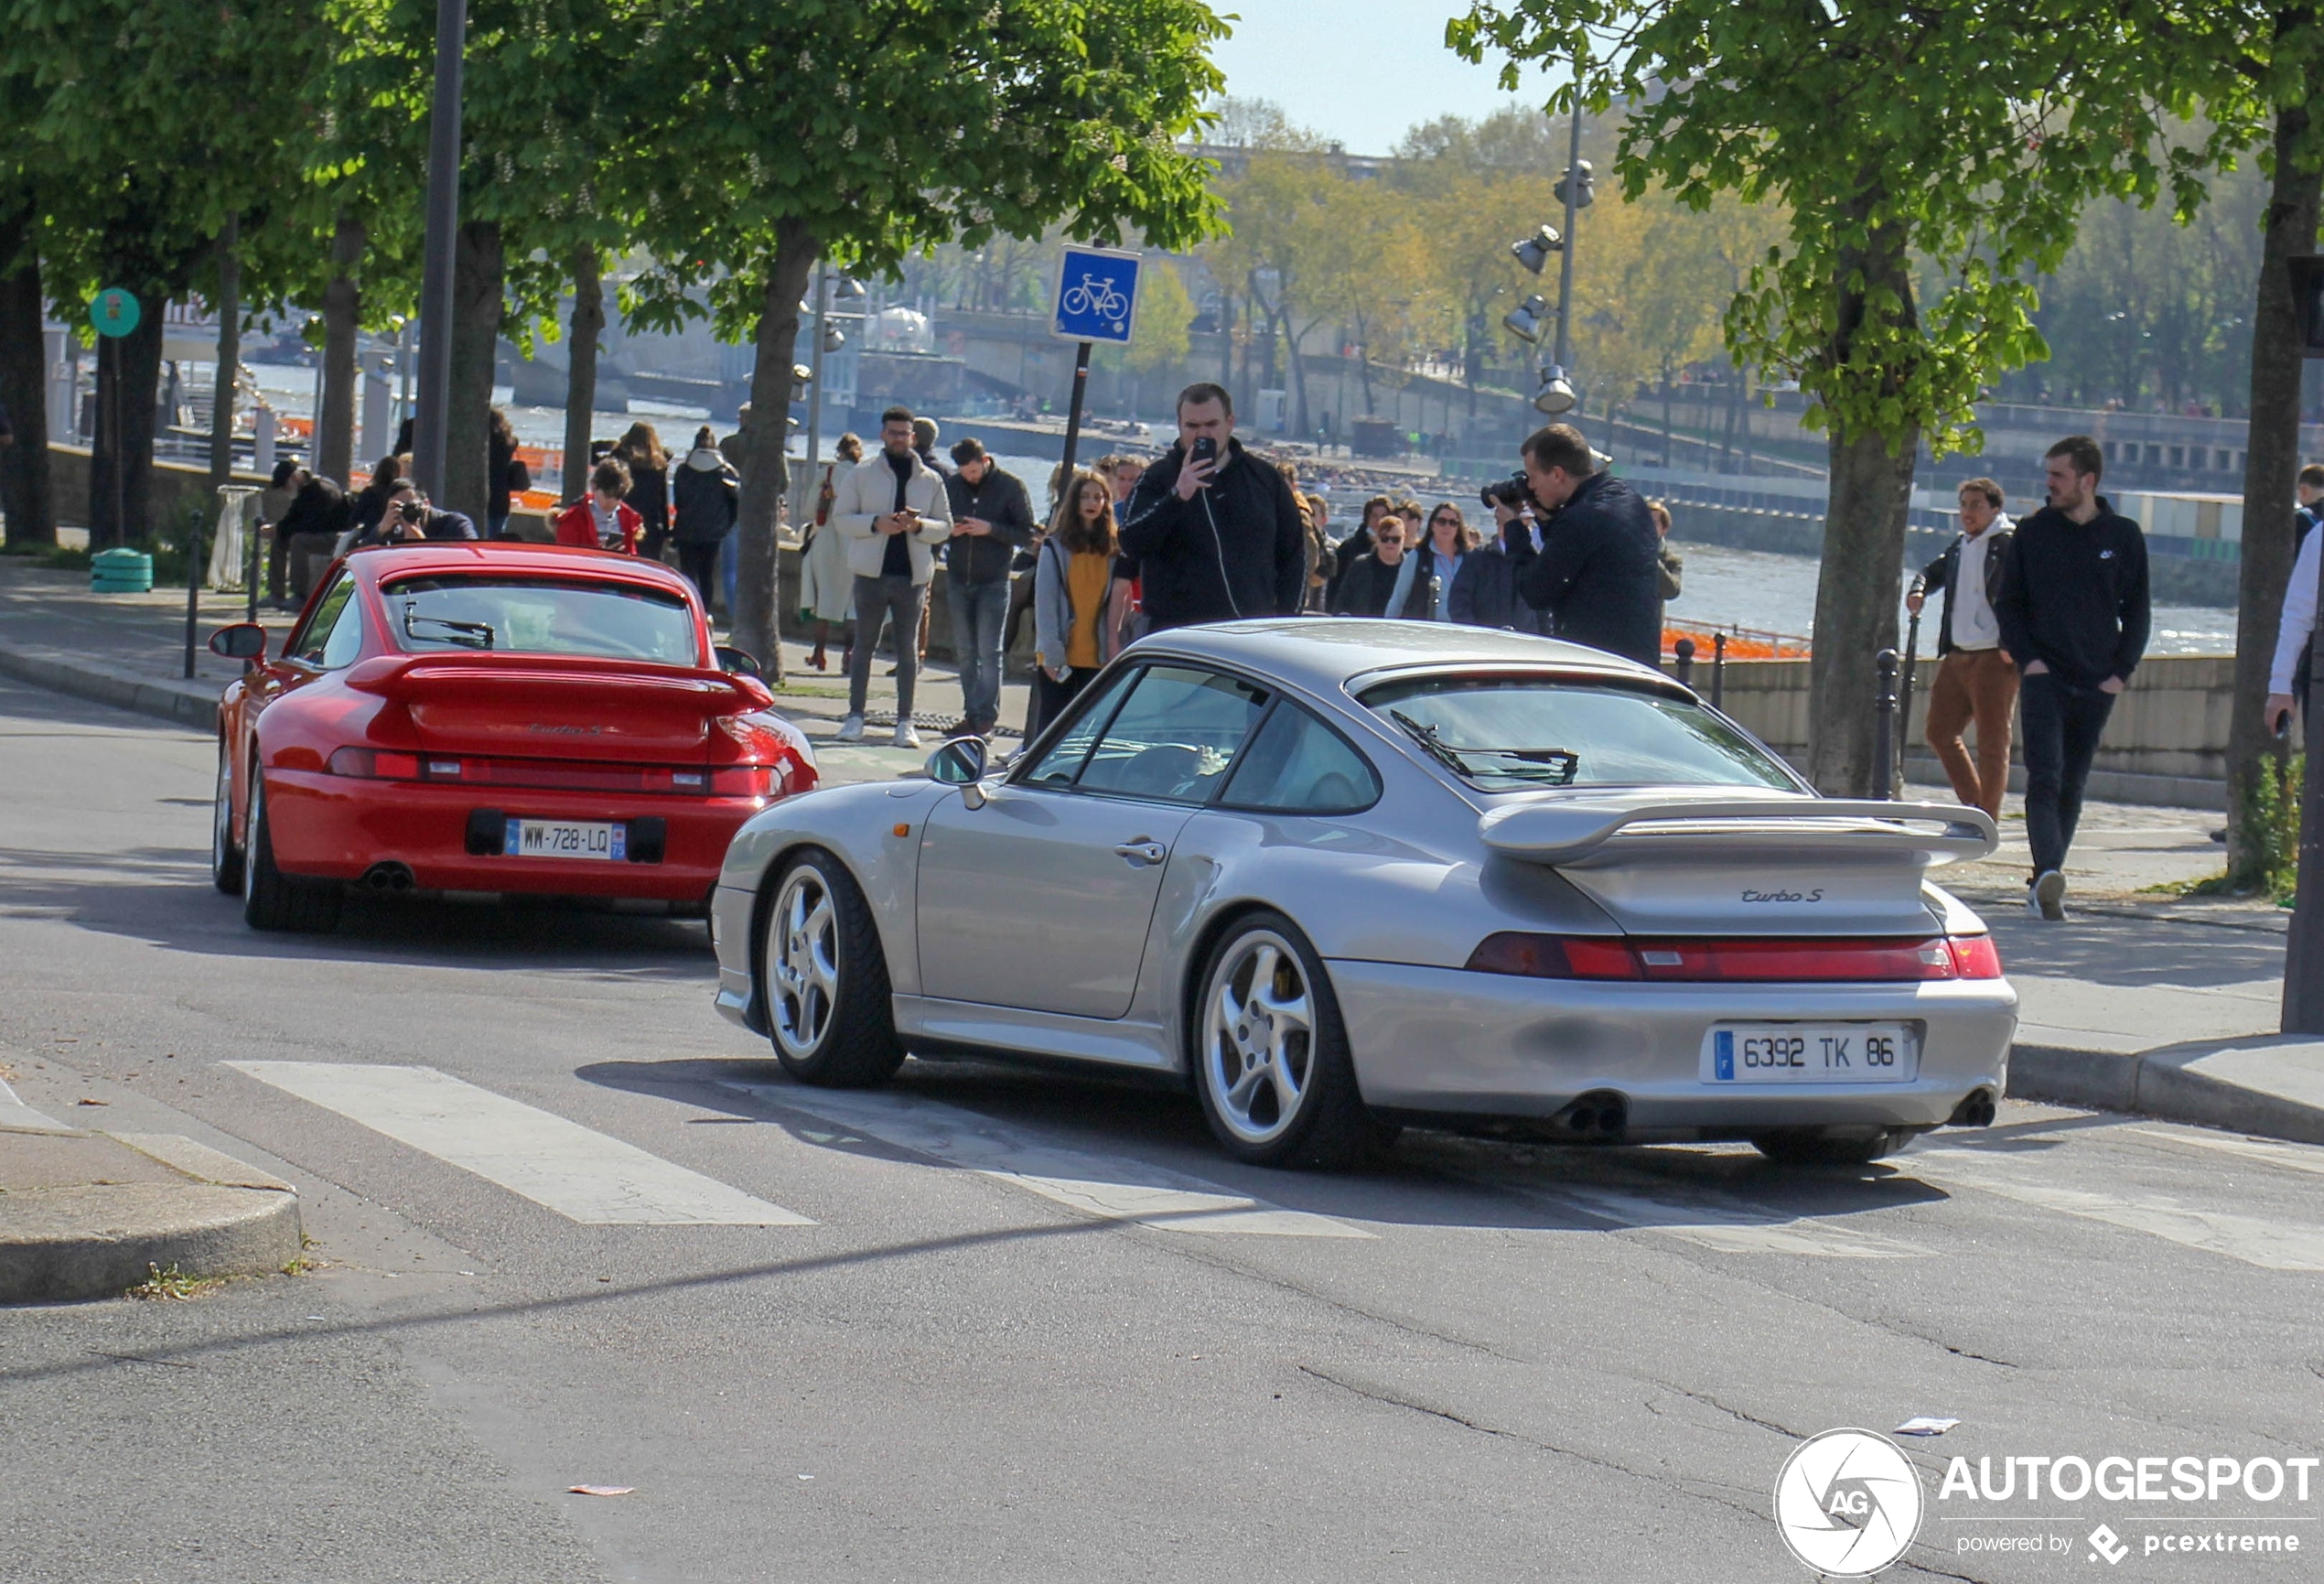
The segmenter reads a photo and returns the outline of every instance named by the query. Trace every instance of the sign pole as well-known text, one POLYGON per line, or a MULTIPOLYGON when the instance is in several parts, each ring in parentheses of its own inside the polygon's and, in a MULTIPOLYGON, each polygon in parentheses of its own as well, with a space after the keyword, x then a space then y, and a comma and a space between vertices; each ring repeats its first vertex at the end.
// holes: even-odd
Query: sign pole
POLYGON ((1069 480, 1076 463, 1079 437, 1084 406, 1092 342, 1082 340, 1078 345, 1061 462, 1061 472, 1069 480))

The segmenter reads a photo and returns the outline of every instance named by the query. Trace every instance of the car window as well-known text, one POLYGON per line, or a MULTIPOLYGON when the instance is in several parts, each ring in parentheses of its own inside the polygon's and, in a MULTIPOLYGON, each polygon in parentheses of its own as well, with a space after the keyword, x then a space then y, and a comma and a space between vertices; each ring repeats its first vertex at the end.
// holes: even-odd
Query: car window
POLYGON ((362 604, 360 600, 350 598, 344 601, 332 623, 323 646, 320 664, 325 669, 339 669, 353 663, 360 652, 363 635, 362 604))
POLYGON ((1222 781, 1267 700, 1264 690, 1242 679, 1192 667, 1157 664, 1145 670, 1086 759, 1075 785, 1080 790, 1181 803, 1207 803, 1222 781))
POLYGON ((1371 764, 1335 732, 1306 709, 1280 701, 1261 726, 1235 768, 1221 800, 1225 805, 1273 812, 1315 814, 1352 813, 1371 805, 1380 796, 1380 782, 1371 764))
POLYGON ((1091 749, 1130 686, 1143 674, 1141 669, 1135 666, 1116 672, 1098 693, 1084 695, 1080 713, 1024 778, 1025 784, 1053 787, 1071 786, 1091 749))
POLYGON ((360 642, 360 616, 354 615, 355 606, 351 599, 354 585, 352 577, 342 572, 323 595, 291 652, 292 657, 319 668, 346 664, 353 660, 352 645, 360 642), (350 639, 341 641, 350 649, 344 659, 333 660, 328 655, 343 619, 350 630, 350 639))
POLYGON ((1479 675, 1470 673, 1384 683, 1363 693, 1361 701, 1403 730, 1421 750, 1484 792, 1521 791, 1545 786, 1600 784, 1707 784, 1798 789, 1799 784, 1778 760, 1733 725, 1696 703, 1644 689, 1542 676, 1479 675))
POLYGON ((537 577, 435 576, 406 578, 382 586, 382 594, 394 635, 403 651, 422 653, 457 650, 550 653, 638 660, 688 666, 705 663, 693 611, 682 594, 637 584, 568 581, 537 577))

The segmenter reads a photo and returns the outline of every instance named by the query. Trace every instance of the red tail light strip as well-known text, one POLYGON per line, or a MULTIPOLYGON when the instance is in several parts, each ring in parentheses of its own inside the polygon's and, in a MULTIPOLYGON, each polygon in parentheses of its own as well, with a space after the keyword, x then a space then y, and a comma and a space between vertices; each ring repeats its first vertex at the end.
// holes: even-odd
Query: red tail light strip
POLYGON ((756 764, 717 767, 636 766, 583 762, 518 760, 417 754, 350 747, 335 750, 328 764, 332 774, 352 778, 426 781, 438 784, 689 796, 765 797, 788 790, 791 770, 785 764, 756 764))
POLYGON ((1709 983, 1918 982, 2000 978, 2003 969, 1990 936, 1850 939, 1662 939, 1567 937, 1505 931, 1481 941, 1466 965, 1473 971, 1547 978, 1709 983))

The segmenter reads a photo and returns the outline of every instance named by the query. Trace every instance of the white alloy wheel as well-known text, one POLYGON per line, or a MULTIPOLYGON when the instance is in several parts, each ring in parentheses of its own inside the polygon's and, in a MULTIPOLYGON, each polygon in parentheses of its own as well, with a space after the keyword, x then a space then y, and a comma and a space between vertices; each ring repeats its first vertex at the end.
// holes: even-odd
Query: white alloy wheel
POLYGON ((1296 1125, 1318 1077, 1315 1006, 1299 954, 1275 931, 1258 928, 1241 935, 1215 964, 1205 995, 1200 1058, 1219 1120, 1236 1139, 1254 1147, 1274 1143, 1296 1125))
POLYGON ((841 951, 839 921, 830 888, 823 874, 812 864, 802 864, 787 876, 769 917, 765 957, 769 1015, 774 1037, 784 1054, 804 1061, 816 1055, 830 1029, 837 1004, 841 951))

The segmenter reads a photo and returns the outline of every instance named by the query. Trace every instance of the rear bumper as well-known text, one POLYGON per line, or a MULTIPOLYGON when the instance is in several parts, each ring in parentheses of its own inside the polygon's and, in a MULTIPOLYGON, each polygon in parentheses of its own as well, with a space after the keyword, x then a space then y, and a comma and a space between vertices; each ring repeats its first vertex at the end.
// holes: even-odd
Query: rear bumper
POLYGON ((268 817, 277 864, 287 875, 353 881, 379 863, 406 865, 417 889, 630 898, 695 903, 708 897, 734 832, 771 801, 759 798, 610 797, 603 793, 358 780, 322 772, 269 770, 265 777, 268 817), (664 821, 666 835, 659 863, 470 854, 466 848, 468 815, 479 808, 500 809, 509 816, 629 823, 651 817, 664 821))
POLYGON ((1370 1105, 1392 1110, 1478 1117, 1548 1118, 1583 1094, 1610 1089, 1629 1102, 1629 1137, 1733 1137, 1760 1129, 1829 1125, 1923 1126, 1944 1123, 1963 1100, 1980 1088, 2002 1094, 2018 999, 2005 979, 1903 985, 1765 986, 1582 983, 1335 959, 1328 964, 1350 1039, 1361 1092, 1370 1105), (1919 1030, 1919 1064, 1910 1082, 1738 1086, 1705 1082, 1701 1060, 1705 1037, 1715 1022, 1758 1021, 1903 1022, 1919 1030))

